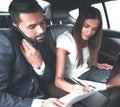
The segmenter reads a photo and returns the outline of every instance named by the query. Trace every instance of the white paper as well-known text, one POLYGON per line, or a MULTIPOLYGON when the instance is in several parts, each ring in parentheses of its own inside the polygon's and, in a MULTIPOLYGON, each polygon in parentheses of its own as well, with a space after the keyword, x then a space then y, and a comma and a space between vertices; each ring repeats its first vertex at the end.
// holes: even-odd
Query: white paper
POLYGON ((95 87, 96 88, 95 91, 104 90, 106 90, 106 83, 94 82, 95 81, 84 80, 76 78, 75 77, 76 80, 82 83, 82 82, 86 82, 87 84, 95 87))
POLYGON ((80 101, 85 98, 91 95, 95 92, 98 91, 107 89, 106 88, 106 84, 104 83, 94 82, 92 81, 82 80, 75 78, 76 79, 80 82, 83 83, 81 82, 85 82, 89 85, 91 85, 95 87, 96 88, 91 89, 90 92, 89 92, 85 94, 71 93, 67 95, 60 98, 59 100, 65 104, 64 107, 66 107, 72 105, 77 102, 80 101))
POLYGON ((86 94, 82 94, 72 93, 68 94, 65 96, 60 98, 59 100, 65 104, 63 107, 66 107, 72 105, 77 102, 89 96, 95 92, 90 92, 86 94))

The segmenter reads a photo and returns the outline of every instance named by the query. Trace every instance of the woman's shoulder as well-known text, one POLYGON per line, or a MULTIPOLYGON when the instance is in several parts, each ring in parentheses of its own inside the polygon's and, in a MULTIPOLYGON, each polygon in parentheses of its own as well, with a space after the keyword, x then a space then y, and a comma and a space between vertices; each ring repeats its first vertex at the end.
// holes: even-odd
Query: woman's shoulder
POLYGON ((74 47, 75 46, 75 42, 73 38, 71 33, 67 31, 65 32, 58 37, 56 43, 56 47, 59 48, 57 47, 62 48, 68 51, 68 52, 72 52, 71 51, 74 47), (71 47, 71 48, 70 49, 70 47, 71 47))
POLYGON ((64 41, 72 41, 73 39, 72 34, 68 31, 63 32, 61 35, 60 35, 57 37, 57 41, 61 40, 64 41))

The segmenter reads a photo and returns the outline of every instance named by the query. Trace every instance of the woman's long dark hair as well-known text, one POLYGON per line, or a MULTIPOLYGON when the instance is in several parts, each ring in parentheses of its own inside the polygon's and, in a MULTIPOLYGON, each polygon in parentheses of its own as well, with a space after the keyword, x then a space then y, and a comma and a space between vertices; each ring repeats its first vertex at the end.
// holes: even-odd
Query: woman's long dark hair
POLYGON ((91 66, 95 66, 97 62, 98 54, 101 44, 102 32, 102 21, 101 14, 99 10, 93 7, 89 7, 87 8, 83 8, 85 9, 81 10, 77 19, 74 27, 72 31, 73 38, 74 38, 76 43, 77 49, 77 56, 76 58, 78 62, 78 66, 83 63, 83 55, 82 51, 83 45, 85 42, 86 41, 82 39, 81 33, 84 23, 86 19, 95 19, 99 20, 99 26, 95 34, 90 38, 89 39, 87 42, 90 54, 89 60, 88 61, 88 65, 91 66))

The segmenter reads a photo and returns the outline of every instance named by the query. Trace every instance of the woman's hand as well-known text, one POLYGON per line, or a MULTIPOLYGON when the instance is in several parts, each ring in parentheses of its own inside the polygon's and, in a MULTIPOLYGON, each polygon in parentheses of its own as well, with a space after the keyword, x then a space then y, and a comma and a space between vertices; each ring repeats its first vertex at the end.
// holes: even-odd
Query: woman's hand
POLYGON ((73 88, 72 88, 71 92, 76 93, 82 94, 85 93, 89 92, 89 86, 87 85, 85 86, 79 84, 79 83, 77 84, 73 84, 73 88))
POLYGON ((102 69, 110 70, 114 67, 112 65, 105 63, 99 64, 101 63, 97 63, 97 67, 100 69, 102 69))

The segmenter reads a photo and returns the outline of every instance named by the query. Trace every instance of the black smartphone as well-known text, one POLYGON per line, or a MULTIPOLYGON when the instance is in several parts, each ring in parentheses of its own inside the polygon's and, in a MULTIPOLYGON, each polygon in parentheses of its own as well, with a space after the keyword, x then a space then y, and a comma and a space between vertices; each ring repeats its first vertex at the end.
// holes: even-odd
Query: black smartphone
POLYGON ((29 42, 34 48, 37 48, 37 44, 31 40, 22 32, 18 26, 14 27, 15 32, 16 32, 18 37, 20 40, 21 41, 23 40, 21 39, 26 39, 28 43, 29 42))

